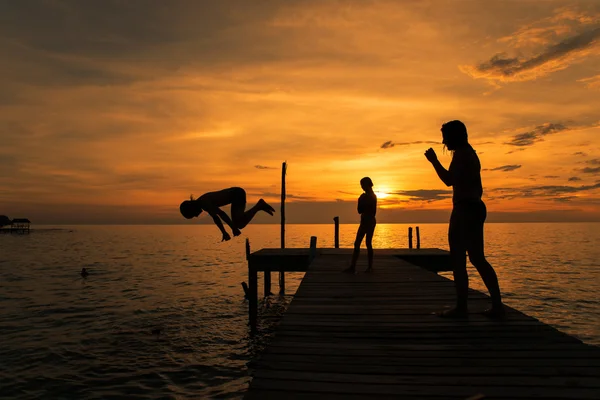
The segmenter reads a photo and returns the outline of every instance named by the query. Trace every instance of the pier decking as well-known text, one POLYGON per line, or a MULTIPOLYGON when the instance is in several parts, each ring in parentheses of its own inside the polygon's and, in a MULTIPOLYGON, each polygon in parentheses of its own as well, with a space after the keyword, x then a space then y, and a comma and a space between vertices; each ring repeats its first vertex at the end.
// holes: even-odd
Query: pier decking
POLYGON ((251 364, 252 381, 246 394, 245 399, 296 399, 301 398, 354 399, 388 398, 392 399, 600 399, 600 348, 588 345, 510 307, 506 319, 501 321, 490 320, 478 314, 489 305, 489 297, 477 291, 470 291, 470 316, 468 320, 450 320, 440 318, 431 313, 451 304, 455 300, 453 282, 432 272, 401 259, 391 251, 375 251, 374 274, 362 273, 366 266, 364 250, 359 261, 357 276, 339 273, 348 265, 350 249, 321 250, 311 264, 288 309, 282 319, 271 342, 260 357, 251 364))

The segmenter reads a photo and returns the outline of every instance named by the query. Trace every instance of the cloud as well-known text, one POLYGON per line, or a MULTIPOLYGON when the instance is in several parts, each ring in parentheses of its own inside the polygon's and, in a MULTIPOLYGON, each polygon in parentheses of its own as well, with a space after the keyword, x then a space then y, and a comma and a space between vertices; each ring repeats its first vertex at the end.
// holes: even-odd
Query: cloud
POLYGON ((499 171, 508 172, 513 171, 517 169, 521 168, 522 165, 504 165, 502 166, 497 167, 490 169, 482 169, 482 171, 499 171))
POLYGON ((275 167, 266 166, 260 165, 255 165, 254 168, 261 170, 274 169, 278 169, 275 167))
POLYGON ((569 178, 568 177, 568 181, 581 181, 581 178, 574 176, 569 178))
POLYGON ((587 167, 582 169, 581 168, 581 172, 589 174, 596 174, 600 173, 600 167, 587 167))
POLYGON ((577 82, 581 82, 584 83, 587 88, 592 89, 600 89, 600 74, 591 77, 578 80, 577 82))
POLYGON ((390 140, 385 142, 380 146, 380 148, 385 149, 394 147, 396 145, 390 140))
MULTIPOLYGON (((297 195, 286 193, 286 198, 288 199, 292 199, 304 201, 312 201, 319 200, 315 197, 311 196, 305 196, 297 195)), ((262 192, 257 195, 257 196, 262 197, 273 197, 277 198, 281 196, 281 193, 269 192, 262 192)))
MULTIPOLYGON (((538 22, 522 28, 508 37, 499 38, 499 42, 507 43, 513 48, 516 55, 512 56, 505 53, 497 53, 488 60, 477 65, 463 65, 459 67, 461 71, 476 79, 486 79, 493 82, 512 82, 534 80, 542 76, 567 68, 571 65, 599 52, 598 40, 600 36, 600 28, 597 15, 588 15, 570 10, 562 9, 557 12, 555 16, 543 19, 538 22), (530 56, 521 56, 527 49, 530 56)), ((591 78, 593 86, 597 81, 591 78)))
POLYGON ((573 155, 586 156, 587 156, 587 153, 583 152, 576 152, 574 153, 573 154, 573 155))
POLYGON ((543 198, 553 199, 558 196, 562 197, 566 194, 572 194, 600 189, 600 182, 593 185, 572 186, 564 185, 555 185, 533 186, 514 188, 497 188, 488 190, 491 199, 505 199, 528 198, 536 197, 543 198))
POLYGON ((410 200, 431 202, 434 201, 443 200, 452 197, 452 190, 436 190, 418 189, 416 190, 404 190, 400 191, 390 192, 390 194, 394 195, 405 196, 410 198, 410 200))
POLYGON ((386 149, 391 148, 397 146, 406 146, 414 144, 437 144, 440 142, 432 141, 423 141, 403 142, 394 142, 391 140, 389 140, 385 142, 379 147, 382 149, 386 149))
POLYGON ((548 176, 544 176, 544 178, 552 179, 559 178, 559 176, 555 175, 546 175, 548 176))
POLYGON ((534 128, 533 130, 515 135, 511 141, 504 143, 513 146, 530 146, 537 142, 542 141, 544 136, 566 130, 570 129, 563 124, 557 123, 545 123, 534 128))
POLYGON ((597 159, 593 159, 585 161, 587 164, 596 165, 600 165, 600 158, 595 158, 597 159))

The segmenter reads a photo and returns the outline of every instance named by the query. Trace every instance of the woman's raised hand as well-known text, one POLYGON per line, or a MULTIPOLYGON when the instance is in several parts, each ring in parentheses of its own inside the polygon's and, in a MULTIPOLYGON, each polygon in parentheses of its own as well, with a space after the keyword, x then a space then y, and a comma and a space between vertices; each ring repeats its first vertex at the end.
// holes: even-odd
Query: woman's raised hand
POLYGON ((432 163, 437 160, 437 156, 433 148, 428 148, 430 149, 426 150, 424 154, 428 161, 432 162, 432 163))

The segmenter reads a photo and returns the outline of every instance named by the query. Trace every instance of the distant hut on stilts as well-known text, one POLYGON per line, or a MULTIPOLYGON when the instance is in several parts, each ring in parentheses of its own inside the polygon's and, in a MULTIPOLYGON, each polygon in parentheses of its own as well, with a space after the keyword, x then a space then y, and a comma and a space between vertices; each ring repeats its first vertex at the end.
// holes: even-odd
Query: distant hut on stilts
POLYGON ((16 218, 18 219, 13 219, 11 222, 11 227, 10 229, 11 233, 25 234, 30 232, 30 226, 31 222, 29 219, 23 218, 16 218))

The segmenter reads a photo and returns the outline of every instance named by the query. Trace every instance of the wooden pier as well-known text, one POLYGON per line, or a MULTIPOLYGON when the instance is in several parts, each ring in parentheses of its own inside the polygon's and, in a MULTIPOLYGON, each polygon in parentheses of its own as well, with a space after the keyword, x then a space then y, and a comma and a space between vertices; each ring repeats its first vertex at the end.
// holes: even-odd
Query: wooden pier
MULTIPOLYGON (((375 250, 374 274, 365 274, 366 256, 363 249, 356 275, 342 274, 341 270, 348 266, 351 249, 319 249, 285 314, 278 325, 273 339, 259 358, 251 363, 252 380, 245 399, 365 399, 378 398, 403 399, 600 399, 600 348, 586 344, 512 308, 503 321, 489 320, 478 313, 489 306, 489 297, 472 289, 469 297, 470 315, 467 320, 450 320, 437 317, 434 312, 454 303, 455 296, 453 282, 424 268, 429 265, 434 270, 448 269, 449 265, 432 266, 448 254, 442 251, 406 250, 375 250)), ((308 250, 285 249, 289 254, 280 253, 283 249, 266 249, 249 255, 249 267, 254 261, 254 275, 259 269, 258 264, 261 259, 267 270, 279 266, 293 270, 308 259, 308 250)), ((256 283, 249 299, 256 301, 256 283)))

